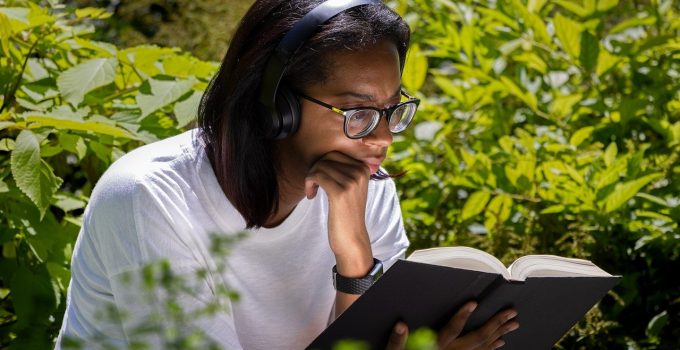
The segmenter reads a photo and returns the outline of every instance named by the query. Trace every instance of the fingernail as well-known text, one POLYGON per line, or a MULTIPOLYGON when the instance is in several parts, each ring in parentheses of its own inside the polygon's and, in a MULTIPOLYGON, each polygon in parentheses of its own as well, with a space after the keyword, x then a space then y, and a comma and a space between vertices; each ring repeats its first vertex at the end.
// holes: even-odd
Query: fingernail
POLYGON ((517 312, 515 311, 513 311, 509 313, 506 317, 506 321, 511 319, 517 316, 517 312))
POLYGON ((403 323, 397 323, 395 326, 394 330, 396 334, 401 335, 402 335, 405 333, 406 327, 403 323))
POLYGON ((505 341, 501 340, 500 339, 497 343, 496 349, 497 349, 505 345, 505 341))
POLYGON ((468 312, 471 313, 475 310, 478 305, 476 302, 474 303, 472 303, 468 308, 468 312))

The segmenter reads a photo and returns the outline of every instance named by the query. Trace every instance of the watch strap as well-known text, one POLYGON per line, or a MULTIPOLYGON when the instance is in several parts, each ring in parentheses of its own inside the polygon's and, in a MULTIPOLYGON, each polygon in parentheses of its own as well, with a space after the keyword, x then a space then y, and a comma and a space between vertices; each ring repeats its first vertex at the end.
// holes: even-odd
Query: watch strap
POLYGON ((343 276, 337 272, 337 267, 333 266, 333 279, 335 290, 348 294, 361 295, 373 285, 383 273, 383 266, 381 261, 374 258, 374 264, 372 268, 366 276, 359 278, 350 278, 343 276))

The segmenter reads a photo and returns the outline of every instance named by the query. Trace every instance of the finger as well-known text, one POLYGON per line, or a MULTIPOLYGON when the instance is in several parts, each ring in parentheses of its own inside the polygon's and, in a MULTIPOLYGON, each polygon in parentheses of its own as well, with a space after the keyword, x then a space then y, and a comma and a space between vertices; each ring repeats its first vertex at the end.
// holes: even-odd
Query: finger
POLYGON ((344 163, 328 159, 323 159, 314 164, 314 165, 305 178, 305 194, 309 200, 315 196, 320 185, 328 194, 338 193, 343 190, 354 186, 365 187, 368 182, 369 170, 363 163, 359 164, 352 164, 344 163))
POLYGON ((492 349, 496 349, 500 348, 505 345, 505 341, 501 339, 498 339, 492 343, 490 347, 492 349))
POLYGON ((448 323, 442 330, 439 334, 438 341, 439 348, 444 348, 451 342, 460 335, 469 317, 476 308, 478 304, 474 301, 470 301, 463 305, 456 313, 448 323))
POLYGON ((517 314, 516 310, 511 309, 500 312, 490 319, 480 328, 472 332, 461 338, 457 339, 462 348, 467 348, 486 347, 488 346, 497 340, 504 334, 519 327, 519 325, 516 321, 512 320, 517 314))
POLYGON ((389 338, 386 350, 404 350, 408 336, 408 326, 403 322, 397 322, 389 338))
POLYGON ((321 167, 316 167, 309 173, 308 173, 305 179, 305 194, 309 200, 315 197, 318 191, 319 186, 323 187, 327 192, 331 192, 335 190, 340 187, 340 183, 336 181, 335 177, 328 174, 328 169, 321 167))
POLYGON ((370 168, 364 162, 360 160, 338 151, 333 151, 326 154, 319 159, 319 161, 324 160, 328 160, 347 165, 354 167, 360 171, 359 174, 364 174, 369 177, 371 174, 370 168))

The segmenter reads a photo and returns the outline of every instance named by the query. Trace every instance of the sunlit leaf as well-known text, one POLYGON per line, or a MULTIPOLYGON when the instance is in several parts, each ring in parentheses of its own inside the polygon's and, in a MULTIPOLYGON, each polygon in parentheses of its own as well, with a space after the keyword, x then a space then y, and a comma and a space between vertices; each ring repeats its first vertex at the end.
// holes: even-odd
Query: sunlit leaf
POLYGON ((418 45, 413 45, 409 50, 408 55, 402 76, 402 81, 407 89, 411 91, 415 91, 419 90, 425 81, 428 66, 427 57, 420 49, 418 45))
POLYGON ((481 213, 484 209, 486 205, 490 198, 490 193, 486 191, 478 191, 469 196, 463 208, 461 214, 461 220, 464 221, 477 215, 481 213))
POLYGON ((589 126, 580 129, 575 132, 572 136, 570 140, 570 144, 577 147, 584 141, 589 138, 594 130, 594 127, 589 126))
POLYGON ((88 131, 100 134, 126 138, 133 138, 133 136, 126 130, 113 125, 96 121, 83 121, 68 119, 58 116, 46 114, 32 113, 26 113, 24 117, 30 128, 52 127, 62 129, 84 131, 88 131))
POLYGON ((60 92, 65 99, 75 106, 79 105, 82 101, 85 94, 94 89, 114 82, 118 61, 114 58, 98 58, 84 62, 69 69, 60 74, 57 80, 57 84, 60 92))
POLYGON ((558 13, 553 19, 553 23, 555 27, 555 32, 563 48, 569 55, 572 59, 577 60, 579 59, 581 48, 581 43, 580 38, 582 30, 581 24, 570 19, 558 13))
POLYGON ((618 150, 617 146, 615 142, 611 142, 605 151, 604 155, 604 159, 605 165, 608 167, 612 165, 617 155, 618 151, 618 150))
MULTIPOLYGON (((583 18, 586 17, 590 14, 588 10, 576 2, 572 0, 553 0, 550 2, 557 4, 563 8, 576 15, 583 18)), ((594 0, 588 0, 591 1, 596 1, 594 0)))
POLYGON ((94 19, 105 19, 111 17, 112 13, 108 12, 105 8, 100 8, 86 7, 82 8, 76 9, 75 13, 77 18, 84 18, 88 17, 94 19))
POLYGON ((191 122, 197 117, 198 109, 201 99, 201 93, 196 92, 194 91, 190 97, 184 100, 177 102, 174 107, 174 113, 177 120, 177 128, 183 128, 191 122))
POLYGON ((27 195, 40 211, 41 215, 44 215, 51 202, 53 195, 63 182, 63 180, 54 174, 51 167, 41 159, 38 138, 30 130, 24 130, 18 136, 13 150, 11 156, 11 169, 16 185, 23 193, 27 195))
POLYGON ((638 17, 624 20, 609 30, 609 35, 615 34, 623 31, 627 29, 632 27, 643 26, 650 26, 656 24, 656 18, 647 14, 643 17, 638 17))
POLYGON ((629 181, 621 184, 617 184, 613 192, 606 197, 604 201, 604 209, 607 214, 618 209, 637 194, 640 190, 654 180, 663 177, 664 173, 654 173, 635 180, 629 181))
POLYGON ((619 0, 597 0, 597 11, 601 12, 605 12, 617 6, 619 2, 619 0))
POLYGON ((177 100, 191 90, 195 82, 195 79, 181 80, 158 80, 152 78, 148 80, 151 94, 139 94, 136 98, 137 103, 142 111, 142 118, 169 104, 177 100))

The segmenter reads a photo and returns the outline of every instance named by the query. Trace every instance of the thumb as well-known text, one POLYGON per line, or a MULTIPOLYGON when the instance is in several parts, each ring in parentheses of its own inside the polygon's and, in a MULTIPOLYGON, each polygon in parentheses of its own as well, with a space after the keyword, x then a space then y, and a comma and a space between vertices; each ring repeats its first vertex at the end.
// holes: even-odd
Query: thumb
POLYGON ((400 321, 396 323, 390 336, 385 350, 401 350, 405 349, 406 342, 408 337, 408 327, 405 323, 400 321))

